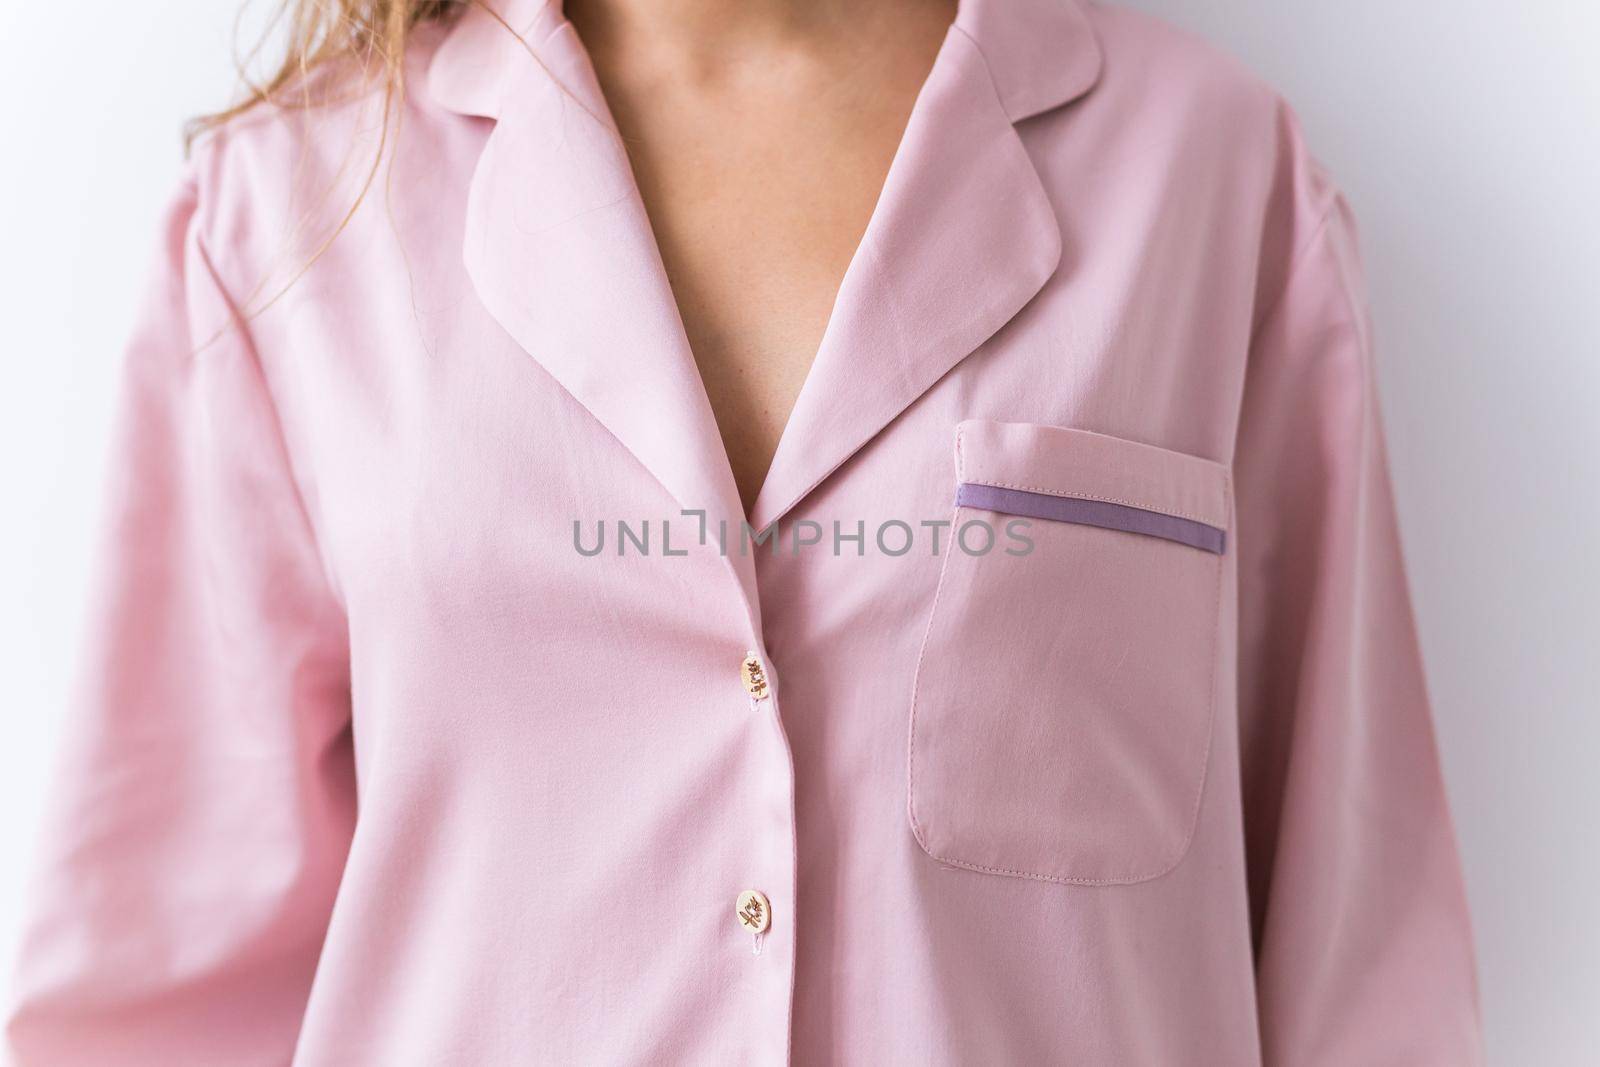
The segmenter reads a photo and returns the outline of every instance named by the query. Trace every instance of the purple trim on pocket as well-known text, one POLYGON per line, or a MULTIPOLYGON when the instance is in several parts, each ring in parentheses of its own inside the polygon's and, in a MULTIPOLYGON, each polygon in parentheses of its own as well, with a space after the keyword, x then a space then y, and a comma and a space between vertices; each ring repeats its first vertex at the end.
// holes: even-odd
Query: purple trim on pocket
POLYGON ((1221 555, 1225 547, 1225 531, 1205 523, 1124 504, 993 486, 974 482, 962 482, 957 487, 956 504, 1006 514, 1085 525, 1161 538, 1221 555))

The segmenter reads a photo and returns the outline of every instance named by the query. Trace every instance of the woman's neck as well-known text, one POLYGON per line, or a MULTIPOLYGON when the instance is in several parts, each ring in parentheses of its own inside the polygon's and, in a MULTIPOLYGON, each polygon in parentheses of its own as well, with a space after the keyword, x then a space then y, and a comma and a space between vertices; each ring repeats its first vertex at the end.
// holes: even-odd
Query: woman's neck
POLYGON ((564 7, 591 53, 619 56, 671 70, 675 75, 698 80, 739 64, 739 60, 830 47, 838 40, 884 21, 901 18, 899 12, 920 0, 879 0, 875 2, 839 0, 566 0, 564 7))

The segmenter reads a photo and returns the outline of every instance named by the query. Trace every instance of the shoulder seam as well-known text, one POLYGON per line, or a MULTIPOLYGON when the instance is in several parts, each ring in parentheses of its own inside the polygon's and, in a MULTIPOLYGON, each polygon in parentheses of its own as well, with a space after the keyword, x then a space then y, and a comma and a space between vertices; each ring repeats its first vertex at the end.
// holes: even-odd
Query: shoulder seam
POLYGON ((270 414, 282 466, 295 500, 305 536, 311 545, 321 570, 322 583, 331 600, 343 614, 346 610, 344 599, 309 506, 301 474, 297 469, 284 425, 279 401, 273 394, 266 368, 244 310, 231 291, 218 269, 201 228, 197 227, 192 235, 196 251, 217 294, 225 306, 231 321, 204 344, 209 345, 231 331, 236 333, 245 358, 249 360, 270 414))
POLYGON ((1301 268, 1319 243, 1323 240, 1337 210, 1339 194, 1333 193, 1319 211, 1312 231, 1291 256, 1282 287, 1260 313, 1251 331, 1250 346, 1253 350, 1260 335, 1276 315, 1299 275, 1301 268))

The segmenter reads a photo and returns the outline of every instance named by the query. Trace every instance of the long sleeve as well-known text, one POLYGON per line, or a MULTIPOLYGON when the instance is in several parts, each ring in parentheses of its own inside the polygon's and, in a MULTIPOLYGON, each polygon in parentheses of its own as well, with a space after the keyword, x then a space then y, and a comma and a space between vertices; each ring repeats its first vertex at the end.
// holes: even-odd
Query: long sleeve
POLYGON ((1243 783, 1264 1061, 1271 1067, 1360 1064, 1463 1065, 1480 1062, 1473 951, 1459 865, 1436 749, 1399 540, 1374 381, 1369 324, 1353 224, 1344 200, 1315 173, 1322 192, 1301 208, 1300 248, 1253 342, 1236 463, 1241 627, 1241 713, 1243 783))
POLYGON ((290 1060, 355 820, 346 624, 316 547, 261 366, 200 238, 203 201, 191 171, 170 205, 153 285, 123 364, 118 425, 89 632, 35 885, 33 910, 23 933, 5 1041, 11 1063, 237 1067, 290 1060))

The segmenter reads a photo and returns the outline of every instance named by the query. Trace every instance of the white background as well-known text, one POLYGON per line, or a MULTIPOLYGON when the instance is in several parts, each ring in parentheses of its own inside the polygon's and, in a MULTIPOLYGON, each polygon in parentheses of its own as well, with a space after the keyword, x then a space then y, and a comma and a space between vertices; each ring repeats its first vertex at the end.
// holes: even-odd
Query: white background
MULTIPOLYGON (((1297 108, 1315 148, 1348 193, 1360 218, 1375 309, 1385 406, 1408 558, 1475 918, 1492 1064, 1589 1067, 1600 1062, 1600 487, 1600 12, 1591 1, 1207 0, 1132 0, 1211 39, 1275 83, 1297 108)), ((229 98, 233 4, 204 0, 78 5, 0 0, 0 429, 0 468, 7 511, 0 532, 0 856, 0 951, 10 960, 28 853, 81 630, 91 531, 98 513, 114 364, 154 248, 156 218, 177 174, 180 119, 229 98)))

